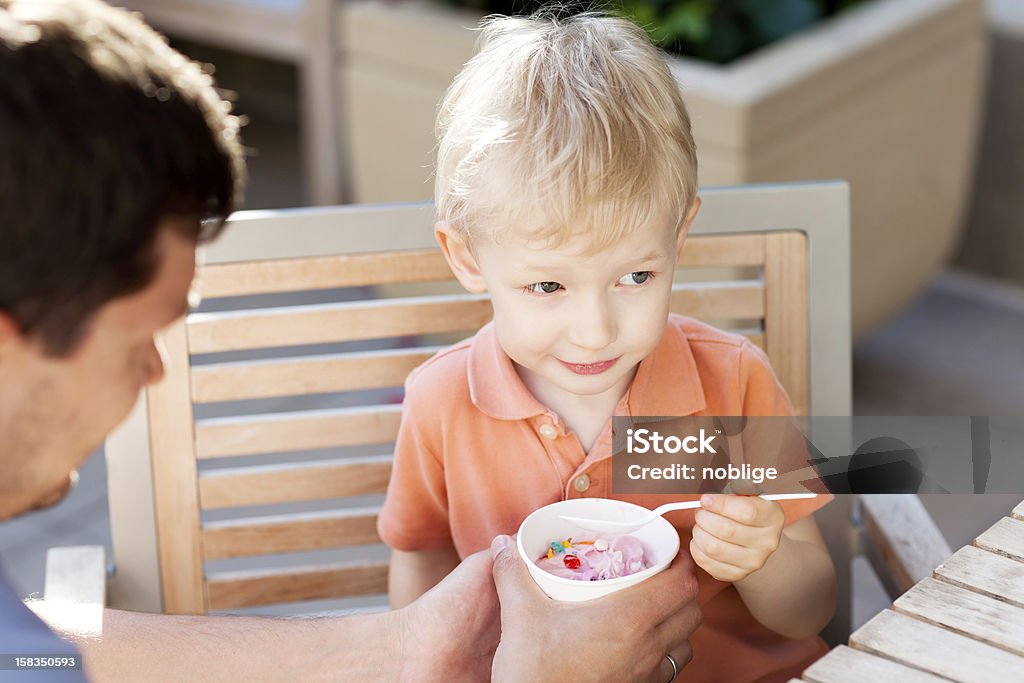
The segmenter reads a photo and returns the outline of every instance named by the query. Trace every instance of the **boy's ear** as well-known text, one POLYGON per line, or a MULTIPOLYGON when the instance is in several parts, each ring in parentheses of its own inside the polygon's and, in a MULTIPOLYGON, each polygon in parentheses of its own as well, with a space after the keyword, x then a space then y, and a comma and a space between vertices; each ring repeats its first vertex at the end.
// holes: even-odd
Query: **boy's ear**
POLYGON ((680 255, 690 228, 699 211, 701 205, 701 201, 699 197, 695 197, 689 214, 684 222, 680 227, 677 236, 677 251, 676 256, 679 257, 680 255))
POLYGON ((435 237, 453 273, 465 289, 472 293, 482 293, 486 291, 486 285, 482 277, 477 261, 465 239, 457 233, 447 223, 439 222, 435 226, 435 237))

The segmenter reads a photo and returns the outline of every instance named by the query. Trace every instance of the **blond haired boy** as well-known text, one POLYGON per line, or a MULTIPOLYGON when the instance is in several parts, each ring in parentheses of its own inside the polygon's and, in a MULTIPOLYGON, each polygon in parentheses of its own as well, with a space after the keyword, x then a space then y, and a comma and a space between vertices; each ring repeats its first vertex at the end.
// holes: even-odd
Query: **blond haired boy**
MULTIPOLYGON (((487 546, 496 534, 511 534, 532 510, 560 499, 588 496, 615 497, 652 507, 680 495, 611 495, 611 417, 615 415, 790 415, 793 409, 761 351, 744 338, 668 312, 673 271, 688 230, 698 210, 696 160, 688 115, 665 61, 639 28, 624 20, 585 14, 562 20, 547 18, 491 18, 483 24, 479 51, 456 78, 441 104, 437 125, 436 237, 456 277, 468 291, 490 293, 495 319, 473 337, 442 351, 409 376, 392 480, 378 526, 382 537, 394 549, 390 587, 393 606, 405 605, 443 578, 466 555, 487 546)), ((693 659, 685 674, 686 681, 786 681, 824 651, 816 635, 834 612, 835 573, 811 513, 830 498, 782 503, 718 494, 704 495, 702 509, 669 516, 699 568, 703 624, 692 637, 693 659)), ((573 653, 553 653, 560 662, 573 653)))

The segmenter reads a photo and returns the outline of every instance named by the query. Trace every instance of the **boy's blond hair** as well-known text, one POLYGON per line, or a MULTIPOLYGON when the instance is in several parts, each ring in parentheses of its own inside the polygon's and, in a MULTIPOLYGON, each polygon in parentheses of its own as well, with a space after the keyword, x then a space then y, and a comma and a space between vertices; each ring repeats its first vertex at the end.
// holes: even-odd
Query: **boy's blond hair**
POLYGON ((479 49, 453 82, 441 103, 437 121, 438 148, 435 187, 438 218, 468 239, 482 230, 508 232, 544 240, 555 246, 584 235, 590 253, 609 246, 644 222, 669 218, 677 230, 685 221, 696 195, 697 160, 688 114, 664 58, 639 27, 626 20, 586 12, 564 20, 538 17, 488 17, 481 25, 479 49))

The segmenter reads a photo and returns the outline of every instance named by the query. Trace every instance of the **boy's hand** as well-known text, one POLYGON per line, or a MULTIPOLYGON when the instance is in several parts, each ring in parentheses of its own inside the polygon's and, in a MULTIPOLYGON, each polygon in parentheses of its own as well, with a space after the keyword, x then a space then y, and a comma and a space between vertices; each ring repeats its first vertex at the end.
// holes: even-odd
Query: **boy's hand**
POLYGON ((701 499, 702 507, 696 511, 690 551, 695 563, 719 581, 738 582, 762 568, 769 558, 779 546, 784 522, 784 511, 779 503, 754 496, 743 496, 723 494, 704 494, 701 499))

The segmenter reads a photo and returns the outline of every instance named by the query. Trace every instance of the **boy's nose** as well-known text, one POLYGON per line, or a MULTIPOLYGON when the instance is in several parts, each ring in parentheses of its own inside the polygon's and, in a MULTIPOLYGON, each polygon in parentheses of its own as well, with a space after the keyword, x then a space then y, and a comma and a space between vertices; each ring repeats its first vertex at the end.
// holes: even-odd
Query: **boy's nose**
MULTIPOLYGON (((616 339, 616 322, 614 312, 606 301, 591 301, 589 305, 580 306, 578 315, 571 321, 568 334, 569 341, 579 348, 597 351, 606 348, 616 339)), ((604 359, 589 359, 593 360, 606 360, 604 359)))

